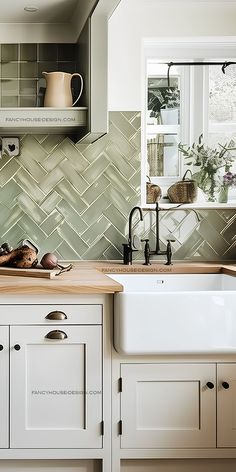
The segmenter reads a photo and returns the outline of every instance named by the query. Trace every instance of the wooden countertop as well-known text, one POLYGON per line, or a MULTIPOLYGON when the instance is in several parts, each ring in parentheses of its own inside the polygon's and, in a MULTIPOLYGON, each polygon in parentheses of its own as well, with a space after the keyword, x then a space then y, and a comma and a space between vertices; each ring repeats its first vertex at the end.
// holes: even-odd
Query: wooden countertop
POLYGON ((167 266, 160 263, 154 263, 149 266, 145 266, 140 263, 135 263, 131 266, 125 266, 120 262, 104 262, 106 261, 90 262, 82 261, 73 263, 73 268, 70 272, 64 273, 59 276, 52 279, 47 279, 30 277, 10 276, 0 276, 0 293, 9 294, 31 294, 35 295, 44 294, 92 294, 113 293, 122 291, 122 285, 114 281, 105 275, 105 273, 189 273, 224 273, 236 276, 236 264, 206 263, 184 262, 174 262, 172 266, 167 266))

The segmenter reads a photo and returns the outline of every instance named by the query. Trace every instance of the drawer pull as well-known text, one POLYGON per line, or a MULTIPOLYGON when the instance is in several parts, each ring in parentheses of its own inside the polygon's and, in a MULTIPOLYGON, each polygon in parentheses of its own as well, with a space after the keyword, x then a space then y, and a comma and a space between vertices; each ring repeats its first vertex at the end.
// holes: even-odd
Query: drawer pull
POLYGON ((62 340, 67 338, 68 337, 66 333, 63 331, 57 330, 53 330, 46 334, 45 338, 50 339, 55 339, 62 340))
POLYGON ((15 344, 14 347, 15 350, 18 351, 22 348, 21 347, 19 344, 15 344))
POLYGON ((64 312, 60 311, 53 311, 49 313, 45 318, 51 320, 66 320, 67 318, 67 316, 64 312))
POLYGON ((222 385, 224 389, 229 389, 229 383, 225 381, 224 382, 223 380, 222 385))
POLYGON ((206 383, 206 385, 209 389, 213 389, 214 388, 214 384, 213 383, 209 381, 209 382, 206 383))

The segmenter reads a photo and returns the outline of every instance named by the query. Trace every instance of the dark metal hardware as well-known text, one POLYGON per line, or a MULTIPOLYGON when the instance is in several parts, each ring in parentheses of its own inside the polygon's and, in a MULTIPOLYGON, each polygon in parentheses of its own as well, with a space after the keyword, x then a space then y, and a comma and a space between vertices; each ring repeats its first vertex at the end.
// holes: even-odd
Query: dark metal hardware
POLYGON ((122 390, 122 379, 121 376, 118 380, 118 392, 120 392, 121 394, 122 390))
POLYGON ((19 344, 15 344, 14 347, 15 350, 18 351, 22 348, 21 347, 19 344))
POLYGON ((49 339, 53 339, 62 340, 67 338, 68 337, 66 333, 63 331, 58 330, 55 330, 51 331, 45 335, 45 338, 49 339))
POLYGON ((206 383, 206 385, 209 389, 213 389, 214 388, 214 384, 213 383, 209 381, 209 382, 206 383))
POLYGON ((170 87, 170 68, 173 66, 196 66, 215 65, 221 65, 223 74, 225 74, 225 70, 228 66, 236 64, 236 62, 231 61, 217 62, 205 62, 201 61, 203 62, 171 62, 167 63, 168 68, 167 73, 167 77, 168 87, 170 87))
POLYGON ((229 383, 225 381, 222 382, 222 387, 225 389, 229 389, 229 383))
POLYGON ((102 420, 101 423, 101 435, 104 436, 104 420, 102 420))
POLYGON ((1 343, 0 345, 0 351, 4 350, 3 349, 3 345, 1 343))
POLYGON ((144 254, 145 260, 144 264, 142 265, 151 265, 150 260, 150 252, 149 239, 141 239, 141 242, 145 242, 144 254))
POLYGON ((139 212, 140 217, 140 221, 143 221, 143 216, 142 209, 139 207, 137 206, 133 208, 132 209, 129 216, 129 226, 128 243, 123 244, 123 263, 126 265, 132 265, 132 253, 135 251, 137 251, 137 249, 133 248, 132 243, 132 221, 133 215, 136 210, 139 212))
POLYGON ((121 435, 122 435, 123 431, 123 426, 122 421, 121 419, 118 423, 118 434, 121 435))
POLYGON ((53 311, 48 314, 45 318, 51 320, 63 320, 67 319, 67 316, 64 312, 60 311, 56 311, 58 310, 54 311, 53 311))

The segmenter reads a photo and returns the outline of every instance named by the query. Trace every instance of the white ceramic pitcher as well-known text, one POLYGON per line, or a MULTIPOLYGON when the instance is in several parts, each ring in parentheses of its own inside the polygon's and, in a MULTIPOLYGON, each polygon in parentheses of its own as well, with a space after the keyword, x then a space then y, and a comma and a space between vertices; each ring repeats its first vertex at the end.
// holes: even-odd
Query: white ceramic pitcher
POLYGON ((46 90, 44 100, 44 107, 71 107, 75 105, 78 101, 81 96, 83 89, 83 80, 82 76, 78 73, 73 73, 73 74, 62 72, 42 72, 42 74, 46 80, 46 90), (71 81, 74 76, 79 76, 81 82, 80 91, 78 96, 73 103, 73 99, 71 89, 71 81))

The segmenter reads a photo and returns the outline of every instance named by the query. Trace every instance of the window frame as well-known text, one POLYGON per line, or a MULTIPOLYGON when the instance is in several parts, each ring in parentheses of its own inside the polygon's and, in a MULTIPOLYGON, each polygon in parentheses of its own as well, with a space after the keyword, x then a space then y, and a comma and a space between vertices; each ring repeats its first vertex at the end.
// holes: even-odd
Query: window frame
MULTIPOLYGON (((186 62, 202 58, 206 61, 216 61, 220 58, 236 57, 236 37, 214 37, 209 40, 209 38, 200 37, 164 38, 144 39, 142 46, 142 79, 141 84, 142 88, 141 97, 142 108, 141 119, 141 205, 144 207, 155 207, 146 203, 147 150, 147 128, 146 121, 148 76, 147 78, 147 60, 156 60, 159 62, 179 61, 186 62)), ((189 66, 184 68, 182 88, 182 95, 180 109, 180 138, 181 142, 195 142, 198 138, 202 131, 205 136, 207 136, 208 130, 208 100, 204 99, 207 95, 208 91, 208 67, 200 68, 196 68, 189 66), (197 100, 199 87, 204 88, 203 100, 201 101, 197 100), (193 92, 190 98, 190 86, 193 92)), ((152 177, 152 182, 157 183, 165 190, 173 183, 181 178, 184 172, 183 159, 180 158, 180 176, 176 177, 152 177)), ((219 207, 236 208, 236 202, 222 204, 215 202, 200 202, 198 203, 182 205, 187 207, 202 208, 219 207)), ((162 207, 173 207, 177 204, 163 203, 162 207)), ((213 126, 222 128, 222 124, 213 126)))

